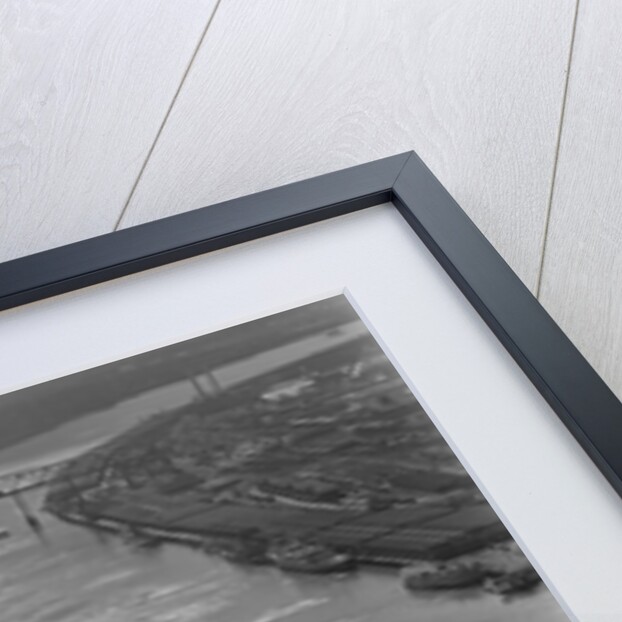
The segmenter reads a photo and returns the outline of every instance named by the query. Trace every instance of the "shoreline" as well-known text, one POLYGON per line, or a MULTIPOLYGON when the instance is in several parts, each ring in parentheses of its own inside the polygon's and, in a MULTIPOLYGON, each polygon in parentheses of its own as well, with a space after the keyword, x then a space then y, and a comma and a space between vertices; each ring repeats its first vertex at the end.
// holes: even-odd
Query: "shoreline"
POLYGON ((130 538, 136 538, 135 545, 139 548, 152 548, 164 543, 177 544, 210 554, 230 562, 246 566, 273 566, 285 572, 296 572, 304 574, 348 574, 360 568, 396 576, 404 589, 409 592, 445 591, 455 589, 476 589, 482 592, 490 592, 504 597, 523 592, 530 592, 540 584, 541 580, 530 564, 501 568, 485 555, 492 550, 487 547, 472 553, 445 560, 414 560, 410 563, 396 564, 380 560, 368 561, 354 554, 348 557, 347 562, 337 567, 328 565, 319 569, 312 564, 306 565, 304 560, 288 567, 269 555, 256 555, 249 543, 257 543, 259 538, 235 536, 206 532, 201 534, 163 528, 141 523, 102 518, 94 519, 75 512, 65 513, 47 509, 57 519, 86 528, 114 533, 122 537, 128 530, 130 538))
POLYGON ((64 513, 48 509, 47 511, 58 519, 76 525, 89 528, 118 534, 122 533, 124 529, 140 529, 141 534, 163 541, 191 546, 195 548, 203 546, 208 536, 204 536, 187 532, 169 530, 159 527, 155 527, 138 523, 133 523, 104 518, 92 519, 80 514, 74 513, 64 513))

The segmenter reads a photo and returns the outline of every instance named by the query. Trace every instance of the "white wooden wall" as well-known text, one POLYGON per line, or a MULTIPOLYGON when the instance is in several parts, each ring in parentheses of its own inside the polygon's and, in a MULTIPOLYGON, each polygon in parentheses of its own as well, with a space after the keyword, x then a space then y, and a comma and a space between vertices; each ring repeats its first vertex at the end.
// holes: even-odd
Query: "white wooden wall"
POLYGON ((4 0, 0 5, 0 260, 5 260, 229 198, 410 149, 416 150, 617 393, 622 398, 622 126, 622 3, 617 0, 447 0, 131 0, 4 0))

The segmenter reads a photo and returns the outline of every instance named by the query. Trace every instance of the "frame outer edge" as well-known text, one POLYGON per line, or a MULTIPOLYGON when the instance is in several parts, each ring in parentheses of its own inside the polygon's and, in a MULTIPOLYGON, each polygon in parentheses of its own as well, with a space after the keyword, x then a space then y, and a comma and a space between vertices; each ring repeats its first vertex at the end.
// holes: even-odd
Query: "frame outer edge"
POLYGON ((620 496, 622 496, 622 453, 619 448, 619 441, 622 437, 622 404, 542 306, 417 155, 413 152, 397 178, 393 188, 395 206, 493 332, 620 496))
POLYGON ((290 184, 56 248, 0 264, 0 311, 198 255, 390 201, 393 183, 412 152, 407 152, 290 184))

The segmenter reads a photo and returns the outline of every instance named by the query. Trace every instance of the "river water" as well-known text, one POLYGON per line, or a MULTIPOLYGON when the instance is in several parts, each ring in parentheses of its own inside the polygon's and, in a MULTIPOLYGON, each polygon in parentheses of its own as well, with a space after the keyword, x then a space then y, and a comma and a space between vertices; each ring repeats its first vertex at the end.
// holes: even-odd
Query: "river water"
MULTIPOLYGON (((0 502, 0 524, 11 530, 11 538, 0 541, 0 610, 3 622, 404 622, 444 622, 458 620, 462 622, 554 622, 566 619, 545 587, 505 603, 500 597, 477 592, 445 592, 427 597, 416 596, 403 590, 396 574, 364 569, 343 577, 285 574, 274 568, 237 566, 178 545, 167 545, 153 551, 136 551, 112 535, 101 535, 84 528, 67 524, 41 513, 44 529, 42 539, 29 530, 9 498, 0 502)), ((44 492, 32 491, 23 496, 33 510, 39 506, 44 492)))

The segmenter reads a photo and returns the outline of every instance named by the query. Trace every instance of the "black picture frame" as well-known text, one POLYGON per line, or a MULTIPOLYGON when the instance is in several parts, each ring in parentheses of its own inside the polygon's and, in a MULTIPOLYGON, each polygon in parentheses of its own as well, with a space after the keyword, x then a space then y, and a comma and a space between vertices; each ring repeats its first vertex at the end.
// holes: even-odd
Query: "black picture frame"
POLYGON ((622 404, 498 253, 421 160, 412 151, 89 239, 0 264, 0 311, 162 265, 391 201, 404 219, 416 233, 621 497, 622 491, 622 404))

